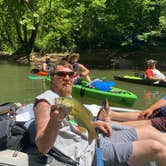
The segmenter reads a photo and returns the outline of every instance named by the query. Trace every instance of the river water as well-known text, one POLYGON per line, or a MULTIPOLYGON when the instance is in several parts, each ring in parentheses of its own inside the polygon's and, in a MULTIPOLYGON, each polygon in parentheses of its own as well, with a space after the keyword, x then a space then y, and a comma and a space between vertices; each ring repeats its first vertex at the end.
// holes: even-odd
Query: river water
MULTIPOLYGON (((35 96, 41 93, 45 90, 49 88, 46 84, 44 80, 31 80, 26 77, 30 74, 31 76, 30 71, 32 68, 32 66, 24 66, 13 64, 4 61, 0 61, 0 86, 1 88, 0 103, 9 102, 9 101, 18 102, 25 104, 30 103, 34 101, 35 96)), ((136 94, 138 98, 134 105, 129 108, 138 109, 144 109, 146 108, 159 99, 166 94, 165 93, 166 88, 157 87, 135 84, 125 82, 115 81, 113 78, 113 76, 118 74, 123 75, 132 75, 137 72, 142 73, 145 71, 128 70, 124 70, 120 69, 122 70, 91 70, 90 74, 92 78, 98 78, 107 81, 114 81, 116 82, 116 86, 130 91, 136 94)), ((80 98, 82 97, 78 98, 84 103, 92 104, 101 104, 100 101, 96 101, 91 99, 85 98, 80 98)), ((110 102, 111 106, 114 106, 123 107, 117 104, 111 103, 110 102)))

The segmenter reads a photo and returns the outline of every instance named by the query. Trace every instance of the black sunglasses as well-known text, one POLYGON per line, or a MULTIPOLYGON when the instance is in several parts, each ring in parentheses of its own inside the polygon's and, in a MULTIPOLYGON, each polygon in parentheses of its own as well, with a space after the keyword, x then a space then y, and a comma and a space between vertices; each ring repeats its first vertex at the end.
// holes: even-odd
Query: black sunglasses
POLYGON ((60 72, 56 72, 51 74, 52 76, 56 75, 56 76, 65 78, 67 75, 71 78, 74 76, 74 72, 70 72, 58 71, 60 72))

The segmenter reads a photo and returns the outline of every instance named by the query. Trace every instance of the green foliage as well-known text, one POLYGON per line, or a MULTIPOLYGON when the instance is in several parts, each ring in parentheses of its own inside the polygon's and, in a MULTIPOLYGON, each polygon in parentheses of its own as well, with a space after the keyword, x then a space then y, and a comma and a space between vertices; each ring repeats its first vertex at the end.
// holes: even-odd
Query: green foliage
POLYGON ((161 29, 164 30, 166 30, 166 16, 161 16, 159 20, 161 29))
POLYGON ((15 51, 11 48, 13 47, 10 47, 4 43, 2 43, 1 48, 2 50, 10 54, 12 54, 12 52, 15 51))
POLYGON ((161 0, 160 3, 161 14, 159 18, 160 28, 161 31, 165 33, 162 33, 164 37, 165 35, 166 37, 165 31, 166 33, 166 0, 161 0))
POLYGON ((160 31, 152 31, 150 32, 144 33, 141 35, 139 35, 137 36, 140 41, 146 41, 147 42, 149 38, 153 37, 157 37, 160 36, 160 31))
POLYGON ((41 0, 37 1, 27 0, 0 0, 0 49, 6 51, 19 53, 17 52, 21 50, 20 54, 29 54, 33 49, 42 53, 49 52, 53 52, 80 49, 109 48, 115 47, 134 46, 140 44, 149 44, 154 43, 155 40, 163 40, 166 35, 166 0, 152 1, 154 0, 83 0, 72 0, 68 1, 64 0, 47 0, 49 1, 41 0))

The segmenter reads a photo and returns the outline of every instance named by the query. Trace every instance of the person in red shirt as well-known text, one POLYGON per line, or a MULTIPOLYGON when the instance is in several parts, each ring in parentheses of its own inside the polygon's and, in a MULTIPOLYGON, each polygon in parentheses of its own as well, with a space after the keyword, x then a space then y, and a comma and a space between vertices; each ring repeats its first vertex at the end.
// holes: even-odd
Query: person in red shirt
POLYGON ((148 68, 147 68, 145 77, 148 79, 152 80, 161 81, 166 81, 166 78, 164 74, 163 74, 158 70, 156 68, 157 61, 152 59, 151 59, 147 61, 147 64, 148 68))

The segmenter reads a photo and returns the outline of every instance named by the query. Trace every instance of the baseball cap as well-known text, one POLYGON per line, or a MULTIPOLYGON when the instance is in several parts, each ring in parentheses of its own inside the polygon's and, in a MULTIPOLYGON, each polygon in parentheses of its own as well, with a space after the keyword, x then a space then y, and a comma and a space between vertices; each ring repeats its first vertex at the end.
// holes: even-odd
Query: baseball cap
POLYGON ((158 62, 155 60, 151 59, 146 61, 148 65, 149 64, 156 64, 158 62))

